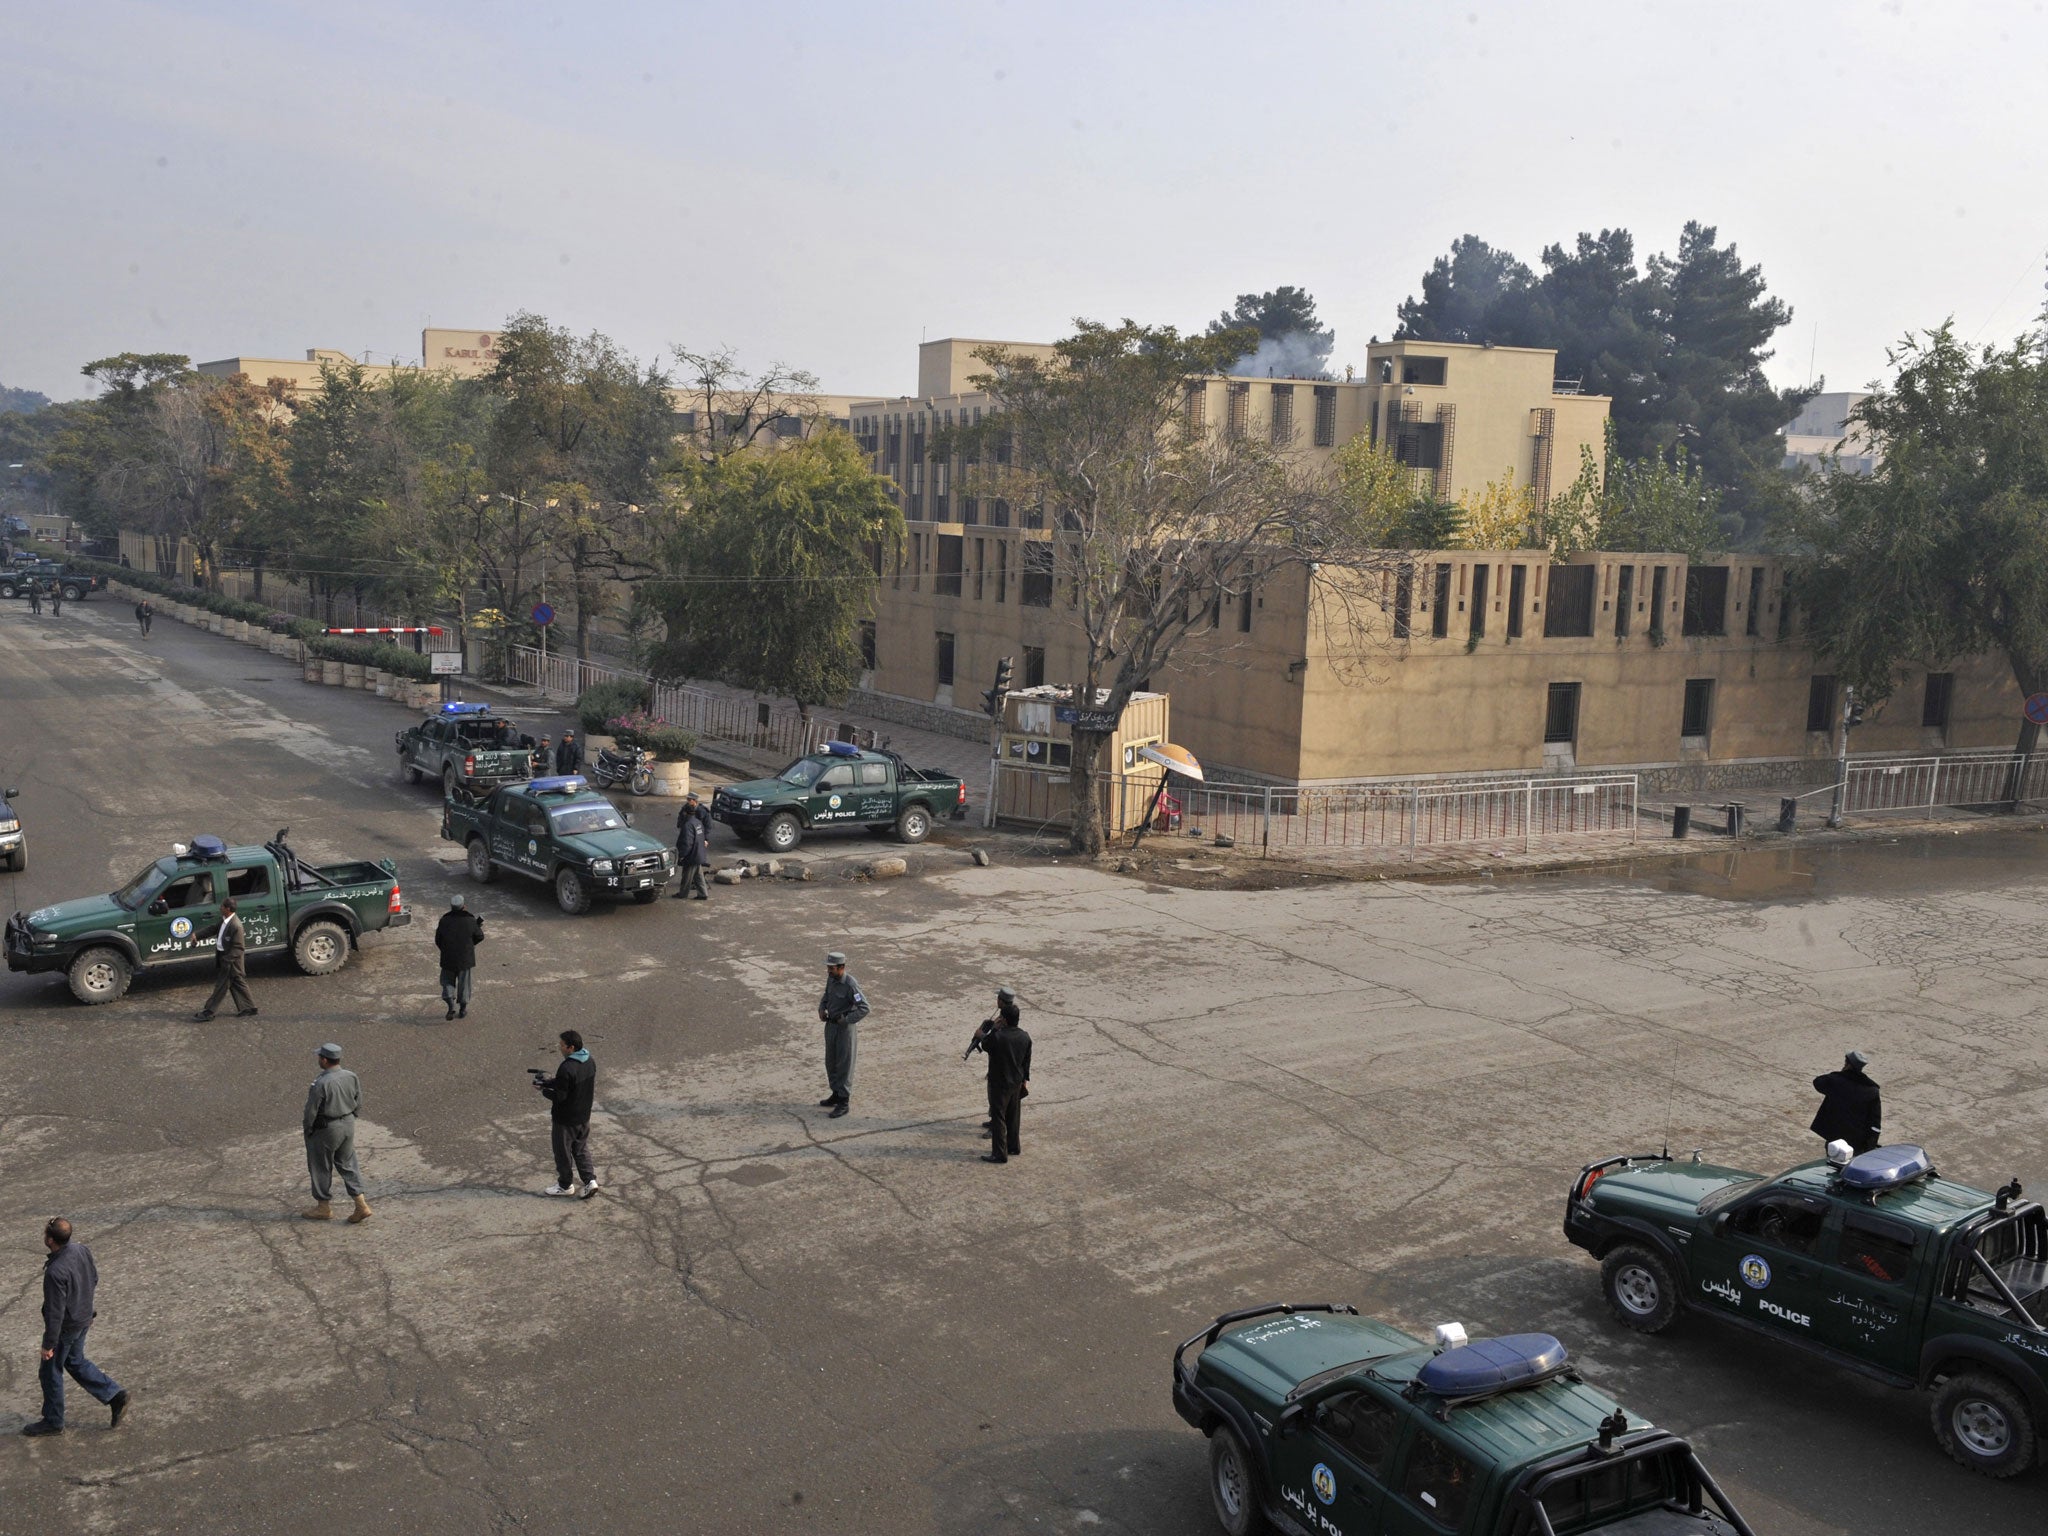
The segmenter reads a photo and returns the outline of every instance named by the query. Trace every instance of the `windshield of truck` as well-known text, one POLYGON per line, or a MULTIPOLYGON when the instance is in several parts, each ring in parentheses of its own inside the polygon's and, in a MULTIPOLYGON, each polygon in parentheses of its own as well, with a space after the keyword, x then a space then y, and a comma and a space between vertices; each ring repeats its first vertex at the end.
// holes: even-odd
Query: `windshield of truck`
POLYGON ((1540 1496, 1540 1502, 1558 1536, 1601 1529, 1675 1501, 1685 1502, 1687 1483, 1675 1453, 1663 1453, 1590 1468, 1582 1474, 1551 1486, 1540 1496))
POLYGON ((512 722, 499 719, 477 719, 462 723, 458 728, 458 737, 467 745, 488 750, 502 749, 511 745, 512 722))
POLYGON ((1700 1201, 1697 1210, 1700 1215, 1709 1215, 1720 1210, 1736 1200, 1768 1184, 1776 1182, 1805 1164, 1800 1164, 1787 1169, 1773 1178, 1750 1178, 1737 1181, 1711 1193, 1700 1201))
POLYGON ((131 911, 140 910, 171 871, 174 861, 163 859, 148 865, 129 881, 111 894, 116 903, 131 911))
POLYGON ((821 765, 812 759, 799 759, 785 768, 777 777, 780 782, 797 787, 808 788, 821 770, 821 765))
POLYGON ((554 831, 559 835, 573 835, 619 829, 624 825, 619 813, 608 805, 579 804, 550 810, 549 815, 554 831))

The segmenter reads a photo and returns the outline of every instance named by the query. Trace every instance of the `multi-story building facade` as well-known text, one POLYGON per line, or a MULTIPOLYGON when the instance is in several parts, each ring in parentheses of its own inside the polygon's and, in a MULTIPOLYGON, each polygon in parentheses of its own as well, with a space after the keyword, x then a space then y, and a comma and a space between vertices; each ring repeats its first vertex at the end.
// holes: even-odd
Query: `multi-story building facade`
POLYGON ((1786 469, 1820 469, 1831 456, 1841 470, 1868 475, 1876 470, 1881 456, 1860 424, 1849 420, 1853 413, 1869 396, 1867 391, 1821 393, 1812 398, 1784 429, 1786 469))
MULTIPOLYGON (((1389 552, 1382 569, 1353 579, 1343 602, 1299 568, 1212 598, 1206 622, 1153 686, 1171 694, 1175 738, 1221 770, 1285 782, 1458 773, 1626 767, 1700 786, 1826 778, 1842 696, 1787 609, 1782 569, 1769 557, 1734 555, 1696 563, 1674 553, 1593 551, 1556 562, 1543 550, 1389 552)), ((896 486, 909 524, 902 564, 885 572, 866 644, 871 705, 916 718, 975 704, 1004 656, 1015 658, 1018 686, 1077 682, 1085 654, 1067 590, 1056 578, 1056 535, 1003 505, 963 495, 962 466, 928 460, 930 435, 990 408, 966 383, 982 343, 948 339, 920 351, 920 396, 853 404, 852 430, 896 486)), ((1373 347, 1364 381, 1209 379, 1190 406, 1210 430, 1267 432, 1299 454, 1326 456, 1360 432, 1391 445, 1425 488, 1448 498, 1510 476, 1546 495, 1577 473, 1581 446, 1599 458, 1608 402, 1555 387, 1550 353, 1404 342, 1373 347)), ((1981 657, 1912 672, 1854 734, 1858 753, 2010 746, 2021 701, 2005 668, 1981 657)))

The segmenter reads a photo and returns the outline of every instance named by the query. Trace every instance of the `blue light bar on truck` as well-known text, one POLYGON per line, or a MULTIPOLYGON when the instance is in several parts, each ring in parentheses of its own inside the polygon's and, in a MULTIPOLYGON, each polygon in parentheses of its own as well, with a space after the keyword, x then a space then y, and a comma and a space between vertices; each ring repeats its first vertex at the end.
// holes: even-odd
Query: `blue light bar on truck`
POLYGON ((439 713, 445 716, 471 716, 489 713, 491 706, 487 703, 475 703, 456 701, 450 701, 439 706, 439 713))
POLYGON ((825 744, 825 751, 830 755, 854 757, 859 755, 860 749, 852 743, 840 741, 830 741, 825 744))
POLYGON ((571 793, 583 791, 589 787, 587 779, 579 775, 542 778, 531 780, 527 786, 530 792, 538 794, 571 793))

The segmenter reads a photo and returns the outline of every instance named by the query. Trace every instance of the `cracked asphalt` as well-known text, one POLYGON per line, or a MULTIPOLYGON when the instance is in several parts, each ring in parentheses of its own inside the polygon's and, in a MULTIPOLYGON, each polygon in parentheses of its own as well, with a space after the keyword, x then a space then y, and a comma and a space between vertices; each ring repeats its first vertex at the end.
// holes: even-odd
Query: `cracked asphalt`
POLYGON ((105 889, 192 833, 256 842, 285 826, 308 857, 395 857, 417 926, 373 940, 334 978, 254 963, 258 1019, 193 1024, 205 971, 148 976, 115 1006, 79 1008, 54 975, 0 982, 0 1531, 261 1532, 300 1528, 439 1531, 1197 1532, 1209 1529, 1202 1440, 1171 1412, 1169 1350, 1218 1312, 1270 1299, 1345 1299, 1413 1328, 1458 1318, 1476 1333, 1547 1329, 1633 1411, 1689 1435, 1760 1532, 2038 1532, 2048 1474, 1992 1485, 1948 1464, 1931 1441, 1922 1399, 1788 1358, 1703 1321, 1645 1341, 1605 1318, 1593 1264, 1561 1239, 1562 1195, 1582 1162, 1662 1144, 1768 1170, 1811 1155, 1809 1079, 1854 1045, 1872 1053, 1893 1133, 1924 1141, 1953 1176, 2046 1187, 2039 988, 2048 972, 2038 833, 1848 851, 1817 880, 1753 883, 1595 877, 1225 893, 1169 889, 1057 864, 951 867, 893 884, 746 882, 713 901, 561 916, 537 885, 472 886, 437 843, 438 803, 391 772, 401 709, 365 695, 311 687, 266 654, 163 621, 144 643, 119 607, 96 601, 53 618, 0 607, 0 776, 21 788, 31 867, 2 881, 9 910, 105 889), (119 1434, 74 1390, 71 1434, 31 1443, 12 1433, 34 1413, 42 1220, 61 1212, 95 1250, 103 1281, 92 1355, 136 1396, 119 1434), (377 1216, 362 1227, 307 1224, 298 1116, 315 1043, 339 1038, 365 1085, 360 1154, 377 1216), (999 980, 1018 987, 1037 1048, 1019 1161, 981 1165, 979 1074, 959 1054, 999 980), (544 1109, 524 1077, 573 1023, 600 1064, 593 1146, 607 1189, 591 1202, 553 1201, 544 1109), (826 1120, 815 1004, 825 949, 846 948, 870 997, 851 1116, 826 1120), (453 891, 466 890, 488 925, 470 1019, 443 1023, 429 933, 453 891))

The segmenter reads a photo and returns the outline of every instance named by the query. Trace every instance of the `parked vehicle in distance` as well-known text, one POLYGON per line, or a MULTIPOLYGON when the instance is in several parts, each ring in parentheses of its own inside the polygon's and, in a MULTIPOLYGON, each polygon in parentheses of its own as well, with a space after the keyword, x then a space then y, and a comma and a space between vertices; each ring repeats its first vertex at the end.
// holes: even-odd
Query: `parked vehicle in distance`
POLYGON ((894 752, 861 750, 848 743, 832 742, 823 750, 795 760, 773 778, 722 786, 714 792, 710 814, 746 839, 758 838, 778 854, 793 850, 807 832, 862 826, 875 835, 892 829, 903 843, 922 843, 939 817, 962 818, 967 810, 966 785, 961 779, 913 768, 894 752))
POLYGON ((425 777, 438 781, 444 792, 456 785, 472 790, 528 780, 547 766, 540 762, 537 749, 524 744, 516 724, 494 714, 487 703, 445 702, 420 722, 395 733, 400 766, 409 782, 417 784, 425 777))
POLYGON ((65 601, 82 601, 105 587, 106 577, 72 569, 63 563, 44 559, 17 561, 0 572, 0 599, 27 597, 31 582, 44 592, 59 591, 65 601))
POLYGON ((1225 1314, 1178 1346, 1172 1360, 1172 1398, 1179 1417, 1208 1436, 1212 1508, 1228 1536, 1273 1529, 1302 1536, 1401 1536, 1452 1531, 1468 1536, 1555 1536, 1601 1530, 1613 1536, 1755 1536, 1684 1439, 1637 1420, 1577 1376, 1560 1341, 1544 1333, 1471 1340, 1457 1323, 1439 1325, 1430 1344, 1343 1304, 1270 1304, 1225 1314))
POLYGON ((200 836, 148 864, 115 892, 55 904, 9 918, 4 936, 9 971, 66 971, 72 994, 83 1004, 104 1004, 123 996, 137 970, 212 958, 223 899, 234 897, 249 956, 287 951, 305 974, 324 975, 340 969, 364 933, 410 924, 395 868, 389 859, 314 866, 297 858, 281 829, 274 840, 258 846, 227 846, 218 837, 200 836))
POLYGON ((1799 1164, 1774 1177, 1656 1154, 1612 1157, 1582 1168, 1566 1199, 1565 1236, 1601 1260, 1601 1284, 1613 1316, 1635 1332, 1661 1334, 1686 1310, 1718 1317, 1785 1347, 1899 1386, 1928 1389, 1934 1438, 1960 1464, 1995 1478, 2017 1475, 2036 1460, 2048 1399, 2048 1216, 2013 1180, 1994 1194, 1940 1178, 1919 1146, 1885 1146, 1852 1158, 1845 1143, 1835 1142, 1827 1160, 1799 1164))
POLYGON ((0 803, 0 860, 8 871, 18 873, 25 871, 27 864, 26 840, 17 811, 12 803, 20 794, 20 789, 10 787, 4 791, 4 803, 0 803))
POLYGON ((642 904, 654 902, 675 872, 675 849, 631 828, 631 822, 580 776, 556 776, 503 786, 479 795, 454 786, 445 799, 441 836, 465 845, 471 878, 487 884, 502 868, 552 886, 560 909, 573 915, 587 911, 594 899, 632 899, 642 904))

